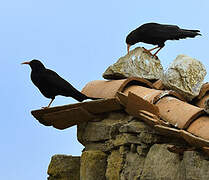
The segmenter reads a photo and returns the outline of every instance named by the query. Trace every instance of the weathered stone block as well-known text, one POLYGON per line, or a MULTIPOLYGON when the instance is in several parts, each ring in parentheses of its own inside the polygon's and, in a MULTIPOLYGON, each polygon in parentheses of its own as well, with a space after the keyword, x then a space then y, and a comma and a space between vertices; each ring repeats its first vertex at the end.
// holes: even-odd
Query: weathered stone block
POLYGON ((193 151, 186 151, 188 152, 184 152, 183 160, 182 162, 185 169, 185 180, 208 180, 209 178, 209 161, 208 157, 204 156, 203 155, 203 154, 193 151))
POLYGON ((116 148, 116 146, 120 146, 130 144, 141 144, 140 138, 137 136, 132 134, 125 133, 117 135, 115 139, 113 140, 112 141, 113 144, 116 148))
POLYGON ((121 125, 119 124, 123 123, 123 124, 128 122, 132 116, 127 115, 127 113, 121 111, 119 112, 114 112, 110 113, 107 117, 98 122, 91 122, 85 123, 78 125, 77 135, 78 137, 79 143, 80 141, 83 145, 88 144, 91 142, 98 142, 102 141, 103 142, 106 140, 110 139, 114 136, 116 136, 118 132, 121 125))
POLYGON ((108 163, 107 162, 106 178, 108 180, 120 180, 120 173, 122 169, 124 161, 123 159, 123 155, 120 154, 119 150, 113 150, 109 156, 108 157, 107 161, 108 163))
POLYGON ((51 159, 51 161, 48 168, 48 172, 46 172, 50 175, 48 179, 51 180, 79 180, 80 178, 80 157, 76 157, 64 155, 54 155, 51 159))
POLYGON ((137 47, 128 54, 123 57, 122 57, 114 64, 108 67, 106 71, 102 74, 105 79, 121 79, 129 77, 138 77, 148 79, 161 79, 161 78, 163 74, 163 68, 160 62, 160 60, 145 52, 143 48, 139 47, 137 47))
POLYGON ((105 176, 107 160, 107 156, 104 152, 100 151, 85 151, 82 153, 81 160, 80 176, 80 180, 106 180, 105 176))
POLYGON ((179 156, 180 155, 169 152, 167 149, 168 146, 165 144, 156 144, 152 146, 146 157, 142 174, 140 180, 184 180, 179 178, 178 177, 180 161, 179 156))
POLYGON ((140 156, 136 153, 135 153, 130 152, 126 154, 125 162, 123 168, 123 169, 121 173, 121 180, 135 180, 139 179, 143 169, 145 157, 140 156))
POLYGON ((179 55, 171 64, 168 69, 165 73, 163 79, 163 83, 167 88, 172 89, 183 95, 184 97, 190 101, 195 97, 198 96, 203 83, 204 78, 206 74, 206 70, 203 64, 199 61, 195 59, 185 55, 179 55))
POLYGON ((108 152, 112 150, 111 149, 115 148, 114 147, 113 143, 110 141, 107 141, 103 142, 99 143, 101 142, 91 143, 89 143, 85 145, 85 149, 86 151, 93 150, 99 150, 104 152, 108 152))
POLYGON ((154 130, 152 129, 142 121, 136 120, 130 122, 126 124, 125 124, 120 127, 119 132, 124 133, 134 133, 138 134, 142 132, 154 132, 154 130))

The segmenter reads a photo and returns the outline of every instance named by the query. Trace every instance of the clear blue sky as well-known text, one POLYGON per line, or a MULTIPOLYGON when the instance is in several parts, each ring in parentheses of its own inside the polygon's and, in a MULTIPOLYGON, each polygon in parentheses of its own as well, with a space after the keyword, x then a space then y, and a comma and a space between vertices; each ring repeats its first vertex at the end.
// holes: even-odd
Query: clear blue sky
MULTIPOLYGON (((155 22, 171 24, 176 24, 183 28, 194 29, 200 29, 203 36, 191 39, 176 41, 167 41, 165 47, 158 55, 165 69, 175 58, 179 54, 186 54, 203 62, 207 70, 209 69, 209 1, 205 0, 195 1, 197 0, 184 1, 180 0, 172 1, 142 1, 136 0, 128 1, 114 0, 99 1, 94 0, 90 1, 48 0, 24 0, 14 1, 8 0, 0 3, 0 56, 1 68, 0 72, 1 102, 1 125, 0 136, 1 144, 0 153, 1 159, 0 172, 0 179, 7 180, 42 180, 46 179, 47 175, 46 171, 52 155, 57 154, 63 154, 80 155, 83 147, 78 142, 76 138, 76 127, 61 131, 50 127, 46 127, 38 123, 31 115, 31 110, 37 109, 48 104, 49 100, 42 96, 30 80, 30 75, 31 69, 27 66, 21 66, 20 63, 34 58, 39 59, 49 68, 54 70, 60 75, 70 82, 77 88, 81 90, 87 82, 98 79, 102 79, 102 74, 106 68, 120 57, 126 54, 125 37, 129 32, 145 22, 155 22)), ((57 97, 52 106, 68 104, 76 102, 70 98, 62 97, 57 97)), ((151 45, 139 44, 148 48, 152 47, 151 45)), ((205 80, 208 81, 208 74, 205 80)))

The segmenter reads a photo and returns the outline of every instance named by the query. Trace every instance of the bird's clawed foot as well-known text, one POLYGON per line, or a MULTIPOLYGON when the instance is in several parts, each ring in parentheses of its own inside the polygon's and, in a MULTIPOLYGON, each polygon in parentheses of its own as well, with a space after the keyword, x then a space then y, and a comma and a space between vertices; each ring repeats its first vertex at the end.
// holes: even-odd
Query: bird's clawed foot
POLYGON ((149 49, 148 51, 147 49, 143 47, 144 51, 145 52, 151 56, 157 59, 158 59, 158 57, 155 53, 154 56, 149 49))
POLYGON ((47 106, 45 107, 41 107, 41 109, 48 109, 50 107, 47 106))
POLYGON ((156 49, 160 47, 156 47, 148 50, 147 49, 143 47, 144 51, 144 52, 148 53, 148 54, 156 59, 159 59, 157 55, 156 55, 159 51, 161 48, 154 54, 151 53, 151 50, 152 52, 155 48, 156 49))
POLYGON ((145 49, 147 48, 141 47, 145 50, 143 51, 147 53, 152 56, 154 55, 150 52, 150 50, 145 49))

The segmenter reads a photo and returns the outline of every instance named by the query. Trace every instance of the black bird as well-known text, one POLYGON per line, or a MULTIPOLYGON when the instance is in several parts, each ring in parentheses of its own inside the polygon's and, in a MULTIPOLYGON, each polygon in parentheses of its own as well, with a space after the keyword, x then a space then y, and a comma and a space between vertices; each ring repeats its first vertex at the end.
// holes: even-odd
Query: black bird
POLYGON ((50 98, 51 100, 49 104, 46 108, 50 107, 51 104, 55 98, 55 96, 60 95, 74 98, 75 99, 80 102, 81 102, 86 99, 96 99, 98 98, 94 98, 88 97, 80 92, 76 89, 69 83, 61 77, 55 72, 49 69, 46 69, 44 65, 38 60, 35 60, 35 59, 28 62, 24 62, 21 64, 26 64, 30 65, 31 69, 32 69, 31 74, 31 79, 34 84, 46 98, 50 98))
POLYGON ((146 49, 144 50, 151 54, 151 51, 155 49, 159 48, 153 56, 157 56, 156 55, 165 45, 165 41, 168 40, 176 40, 183 39, 188 37, 193 38, 198 35, 202 35, 197 32, 201 32, 198 30, 194 30, 180 29, 178 26, 174 25, 170 25, 154 23, 147 23, 142 25, 128 34, 128 35, 126 38, 127 50, 129 54, 129 50, 130 46, 135 44, 139 42, 142 42, 150 44, 157 45, 158 46, 148 50, 146 49))

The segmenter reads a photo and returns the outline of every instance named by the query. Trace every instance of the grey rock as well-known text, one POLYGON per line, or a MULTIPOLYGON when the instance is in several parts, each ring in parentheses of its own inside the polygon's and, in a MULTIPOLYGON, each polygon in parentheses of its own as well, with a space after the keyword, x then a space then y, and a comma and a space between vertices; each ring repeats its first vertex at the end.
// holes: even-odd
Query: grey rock
POLYGON ((182 161, 185 171, 185 180, 208 180, 209 178, 209 162, 208 157, 204 156, 201 154, 197 152, 193 151, 186 151, 188 152, 184 152, 183 163, 182 161))
POLYGON ((122 172, 121 173, 121 178, 119 179, 124 180, 135 180, 139 179, 140 176, 142 172, 144 164, 145 158, 141 156, 140 156, 136 153, 134 153, 130 152, 126 154, 125 162, 123 168, 122 172))
POLYGON ((80 176, 80 180, 106 180, 105 176, 107 163, 107 156, 104 152, 100 151, 85 151, 82 153, 81 160, 80 176))
POLYGON ((155 143, 162 142, 163 140, 163 136, 161 136, 148 132, 141 132, 139 136, 138 135, 140 142, 141 142, 145 144, 146 144, 150 145, 155 143))
POLYGON ((124 145, 137 144, 141 144, 140 138, 137 136, 133 134, 125 133, 117 135, 115 139, 113 140, 112 141, 112 142, 115 147, 124 145))
POLYGON ((49 174, 49 175, 48 179, 51 180, 79 180, 80 178, 80 157, 76 157, 65 155, 54 155, 51 159, 51 161, 49 165, 47 173, 49 174))
POLYGON ((109 156, 108 155, 107 163, 106 176, 106 180, 120 180, 120 173, 123 167, 124 162, 124 158, 123 154, 120 153, 119 150, 113 150, 109 156))
POLYGON ((95 150, 99 150, 105 152, 107 152, 112 151, 110 150, 114 148, 113 142, 112 144, 112 141, 106 141, 104 142, 89 143, 85 145, 85 149, 86 151, 95 150))
POLYGON ((185 55, 178 55, 176 59, 172 62, 167 70, 164 75, 163 80, 163 84, 168 88, 174 90, 183 95, 186 99, 190 101, 197 96, 198 96, 203 83, 204 78, 206 75, 206 70, 203 64, 199 61, 195 59, 185 55))
POLYGON ((126 133, 134 133, 138 134, 142 132, 154 132, 154 130, 152 129, 142 121, 138 120, 133 120, 135 121, 132 121, 128 123, 123 125, 119 128, 119 132, 126 133))
POLYGON ((107 68, 107 70, 103 73, 103 77, 106 79, 123 79, 129 77, 138 77, 152 80, 155 79, 160 79, 163 75, 163 68, 161 64, 159 59, 157 59, 151 55, 144 51, 145 50, 141 47, 137 47, 128 54, 123 57, 119 58, 119 60, 115 63, 107 68))
POLYGON ((171 153, 167 150, 167 145, 165 144, 154 144, 150 149, 146 157, 142 174, 140 180, 184 180, 179 178, 180 176, 178 175, 179 171, 180 160, 177 154, 171 153))
POLYGON ((91 122, 80 124, 78 125, 77 134, 79 142, 80 142, 84 145, 94 142, 98 142, 102 141, 103 142, 111 138, 113 138, 118 134, 120 126, 128 122, 132 116, 130 116, 126 113, 121 111, 119 112, 114 112, 110 113, 107 117, 98 122, 91 122))
POLYGON ((140 143, 142 144, 138 145, 136 151, 137 149, 137 153, 140 157, 141 156, 145 157, 147 154, 150 148, 150 146, 146 144, 140 143))

